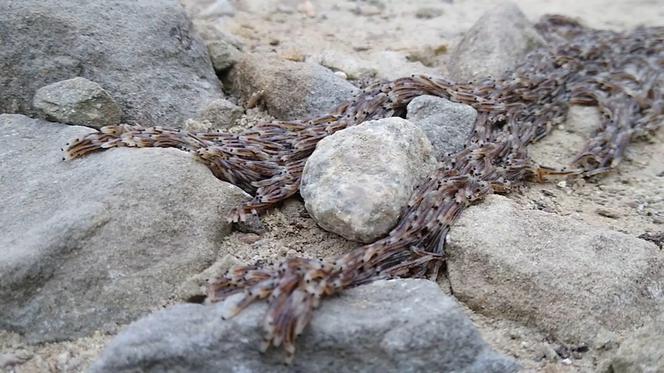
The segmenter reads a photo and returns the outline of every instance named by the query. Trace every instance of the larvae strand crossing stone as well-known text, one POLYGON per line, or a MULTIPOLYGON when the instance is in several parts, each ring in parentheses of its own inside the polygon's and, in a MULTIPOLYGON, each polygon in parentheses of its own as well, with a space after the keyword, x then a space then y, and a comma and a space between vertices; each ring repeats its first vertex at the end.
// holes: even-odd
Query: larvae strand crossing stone
POLYGON ((127 125, 110 126, 70 142, 65 154, 70 158, 77 158, 92 152, 114 147, 175 147, 190 152, 219 178, 230 182, 254 194, 254 198, 233 211, 230 220, 238 221, 271 208, 298 191, 304 164, 320 140, 340 130, 366 121, 395 116, 405 117, 407 105, 418 96, 431 95, 472 106, 478 113, 473 130, 463 150, 443 157, 437 168, 412 196, 396 227, 385 237, 339 257, 324 259, 290 258, 273 265, 258 264, 234 268, 209 286, 210 301, 223 300, 234 294, 243 294, 227 312, 231 317, 255 300, 266 299, 269 303, 265 325, 265 346, 283 346, 290 360, 294 355, 296 338, 305 328, 322 299, 345 289, 380 279, 399 277, 435 277, 444 262, 445 236, 463 209, 491 193, 504 193, 529 181, 539 181, 559 177, 588 177, 606 172, 619 163, 629 142, 656 129, 664 118, 664 27, 639 28, 629 33, 591 30, 563 16, 549 16, 535 26, 549 45, 529 53, 523 63, 500 79, 488 79, 467 83, 424 76, 413 76, 371 86, 352 100, 339 106, 328 115, 309 120, 262 123, 240 134, 183 131, 158 127, 145 128, 127 125), (571 104, 597 106, 602 114, 601 125, 568 167, 559 169, 538 165, 529 158, 526 146, 541 139, 565 119, 571 104))

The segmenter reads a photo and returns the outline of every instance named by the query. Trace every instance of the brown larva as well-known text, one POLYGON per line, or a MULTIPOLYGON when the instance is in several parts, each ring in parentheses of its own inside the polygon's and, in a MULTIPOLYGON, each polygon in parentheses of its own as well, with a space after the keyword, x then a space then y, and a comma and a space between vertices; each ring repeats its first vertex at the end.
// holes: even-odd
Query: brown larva
POLYGON ((532 52, 521 65, 500 79, 486 79, 473 83, 457 83, 441 78, 413 76, 371 86, 352 100, 341 105, 329 115, 304 121, 262 123, 240 134, 193 132, 158 127, 146 128, 124 124, 102 128, 99 132, 72 141, 66 150, 67 158, 76 158, 92 152, 112 147, 175 147, 190 151, 219 178, 229 181, 255 195, 253 199, 233 211, 230 220, 237 221, 271 208, 297 192, 305 161, 321 139, 342 129, 365 121, 403 114, 410 100, 421 95, 434 95, 472 106, 478 111, 475 127, 462 151, 444 156, 433 175, 415 191, 398 224, 385 238, 330 260, 291 258, 279 264, 237 267, 209 285, 209 301, 221 301, 234 294, 241 294, 228 311, 231 316, 256 299, 269 299, 264 348, 282 345, 291 360, 295 351, 295 338, 304 330, 321 298, 379 278, 436 276, 444 258, 445 237, 451 226, 465 207, 490 193, 505 193, 530 180, 543 181, 549 178, 590 176, 605 172, 618 164, 629 141, 657 128, 664 119, 664 28, 640 28, 630 33, 590 30, 563 16, 550 16, 536 25, 550 46, 532 52), (596 105, 602 114, 602 123, 573 162, 563 170, 537 165, 528 156, 527 145, 544 137, 558 124, 564 122, 569 104, 596 105))

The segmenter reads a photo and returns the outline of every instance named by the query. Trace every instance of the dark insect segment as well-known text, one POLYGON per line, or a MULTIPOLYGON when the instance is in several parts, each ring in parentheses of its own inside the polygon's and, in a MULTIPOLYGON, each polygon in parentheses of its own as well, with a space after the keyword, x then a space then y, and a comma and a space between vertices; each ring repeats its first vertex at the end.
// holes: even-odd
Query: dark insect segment
POLYGON ((267 299, 270 306, 265 322, 266 338, 264 347, 283 345, 290 360, 295 352, 295 339, 304 329, 322 298, 348 288, 382 278, 405 277, 435 277, 443 264, 445 238, 451 226, 465 207, 491 193, 504 193, 530 180, 539 181, 558 176, 591 176, 605 172, 619 163, 629 141, 656 129, 664 119, 664 28, 639 28, 630 33, 590 30, 567 18, 551 15, 536 25, 549 46, 532 52, 518 68, 497 80, 490 79, 462 84, 439 78, 415 76, 375 85, 326 116, 308 121, 262 123, 240 134, 216 133, 188 133, 180 130, 122 125, 106 127, 99 132, 75 140, 65 152, 72 159, 91 152, 113 147, 175 147, 192 153, 210 168, 216 177, 230 182, 255 195, 252 200, 234 210, 229 219, 237 221, 268 209, 297 192, 304 163, 321 139, 342 129, 369 120, 403 115, 409 102, 420 95, 434 95, 474 107, 479 113, 464 150, 441 158, 438 169, 414 193, 397 226, 383 239, 356 249, 342 256, 323 260, 292 258, 275 265, 257 265, 236 267, 210 285, 209 294, 210 301, 229 300, 227 316, 232 316, 257 299, 267 299), (573 162, 565 170, 536 165, 527 155, 527 145, 541 139, 564 120, 570 104, 598 106, 602 123, 573 162))

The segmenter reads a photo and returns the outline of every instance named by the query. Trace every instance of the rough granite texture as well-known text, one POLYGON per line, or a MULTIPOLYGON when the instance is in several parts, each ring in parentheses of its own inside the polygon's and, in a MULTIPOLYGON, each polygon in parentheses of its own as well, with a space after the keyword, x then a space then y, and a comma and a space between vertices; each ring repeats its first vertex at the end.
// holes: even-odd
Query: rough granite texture
POLYGON ((52 83, 81 76, 99 84, 121 105, 124 116, 122 121, 135 122, 145 125, 180 126, 187 118, 195 117, 210 100, 223 97, 220 84, 211 65, 206 48, 193 33, 191 23, 177 0, 123 0, 101 1, 53 0, 0 1, 0 45, 0 112, 36 115, 37 111, 32 107, 33 97, 37 89, 52 83))
POLYGON ((189 154, 173 149, 115 149, 72 161, 63 161, 61 149, 71 138, 91 132, 88 128, 36 120, 20 115, 0 115, 0 200, 0 258, 0 328, 24 334, 31 343, 75 338, 88 335, 97 330, 113 332, 117 325, 129 323, 166 301, 182 282, 206 268, 216 259, 218 243, 231 230, 224 215, 248 196, 238 188, 215 178, 205 166, 194 161, 189 154))
POLYGON ((482 17, 465 34, 457 46, 452 50, 448 69, 452 79, 461 82, 476 80, 491 76, 497 78, 520 63, 529 51, 546 43, 515 3, 507 2, 498 5, 486 11, 482 17))
POLYGON ((586 225, 573 219, 535 210, 524 210, 505 197, 493 195, 478 205, 465 210, 448 235, 448 269, 449 279, 454 295, 473 310, 490 317, 516 320, 549 333, 560 342, 576 345, 599 346, 606 335, 633 330, 664 310, 664 257, 658 247, 652 243, 623 233, 586 225))
POLYGON ((208 121, 211 129, 221 129, 228 128, 236 124, 237 121, 241 118, 244 113, 244 109, 241 107, 225 99, 219 99, 211 102, 203 111, 198 119, 201 120, 208 121))
POLYGON ((34 97, 33 106, 40 111, 43 116, 50 120, 67 124, 80 125, 96 128, 120 123, 122 114, 121 109, 109 94, 100 86, 96 83, 81 77, 77 77, 48 85, 37 90, 34 97))
POLYGON ((477 111, 473 108, 467 105, 454 103, 446 99, 434 96, 421 96, 412 100, 407 107, 407 119, 422 129, 433 146, 434 153, 437 159, 441 159, 446 153, 455 153, 463 149, 467 139, 470 135, 477 117, 477 111))
POLYGON ((270 115, 283 120, 301 119, 315 117, 328 113, 342 103, 352 98, 354 94, 358 93, 359 89, 336 75, 330 70, 317 64, 284 60, 271 55, 262 55, 246 54, 238 61, 231 70, 230 74, 233 90, 246 101, 251 99, 257 95, 265 106, 270 115))
POLYGON ((368 122, 342 130, 320 141, 304 167, 300 191, 308 211, 321 227, 351 240, 371 242, 387 233, 397 222, 401 211, 406 205, 415 187, 434 169, 436 162, 429 142, 421 129, 404 119, 395 117, 368 122))
POLYGON ((219 73, 223 73, 232 67, 240 59, 242 54, 239 49, 229 42, 221 39, 206 43, 208 48, 208 52, 212 63, 215 69, 219 73))
POLYGON ((263 336, 261 325, 267 306, 260 301, 229 320, 222 320, 221 315, 226 304, 206 305, 178 305, 153 314, 130 325, 111 342, 91 368, 91 372, 213 372, 385 372, 515 372, 518 368, 514 361, 491 350, 453 299, 443 294, 434 282, 422 280, 379 281, 344 292, 341 296, 324 301, 313 317, 312 323, 298 340, 296 357, 292 366, 284 366, 282 351, 272 348, 265 354, 258 352, 263 336))
POLYGON ((612 353, 613 356, 609 357, 601 366, 601 372, 606 373, 657 373, 664 372, 664 314, 662 314, 652 322, 648 323, 635 332, 628 338, 620 344, 618 351, 612 353))

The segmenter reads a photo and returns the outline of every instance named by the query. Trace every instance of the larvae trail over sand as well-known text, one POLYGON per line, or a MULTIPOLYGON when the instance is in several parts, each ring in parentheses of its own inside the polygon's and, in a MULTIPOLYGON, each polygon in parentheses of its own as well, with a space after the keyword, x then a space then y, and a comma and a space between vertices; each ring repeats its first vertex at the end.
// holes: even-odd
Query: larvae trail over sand
POLYGON ((113 147, 175 147, 192 153, 219 177, 255 194, 252 200, 234 210, 230 219, 237 221, 268 209, 297 192, 304 163, 321 139, 342 129, 366 121, 405 114, 406 107, 413 98, 423 95, 434 95, 474 107, 479 113, 464 150, 441 158, 438 169, 415 191, 397 226, 384 239, 357 248, 342 256, 323 260, 291 258, 274 265, 259 264, 234 268, 209 286, 209 300, 220 301, 240 292, 227 310, 227 316, 232 316, 257 299, 268 299, 269 309, 265 321, 266 338, 264 347, 283 346, 290 360, 295 352, 295 339, 305 328, 322 298, 376 279, 398 277, 435 277, 443 264, 445 238, 451 226, 465 207, 491 193, 504 193, 528 181, 540 181, 557 176, 584 177, 604 173, 619 163, 629 142, 656 129, 664 118, 664 28, 639 28, 629 33, 592 30, 562 16, 548 16, 535 26, 548 42, 548 46, 530 53, 520 66, 500 79, 458 83, 439 78, 415 76, 375 85, 326 116, 308 121, 262 123, 240 134, 216 133, 189 133, 174 129, 141 127, 125 125, 111 126, 72 142, 65 154, 71 159, 91 152, 113 147), (564 120, 570 104, 598 106, 603 121, 573 162, 564 170, 537 165, 528 157, 527 145, 541 139, 564 120))

